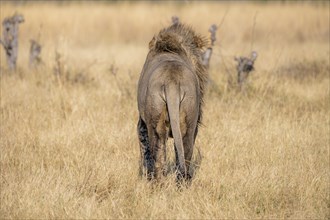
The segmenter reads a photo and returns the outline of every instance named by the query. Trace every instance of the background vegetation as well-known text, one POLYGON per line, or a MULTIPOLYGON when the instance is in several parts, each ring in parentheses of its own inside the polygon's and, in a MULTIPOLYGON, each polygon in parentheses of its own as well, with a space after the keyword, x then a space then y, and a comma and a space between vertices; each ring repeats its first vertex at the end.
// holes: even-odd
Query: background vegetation
MULTIPOLYGON (((329 122, 329 3, 311 4, 306 2, 283 4, 276 2, 268 4, 247 3, 188 2, 180 4, 164 2, 156 4, 123 2, 114 4, 94 3, 73 3, 61 5, 47 2, 36 2, 21 4, 1 3, 1 20, 17 11, 25 16, 25 21, 20 27, 18 71, 10 74, 6 69, 5 54, 1 48, 0 159, 0 217, 6 219, 67 218, 159 218, 163 219, 212 218, 263 218, 330 219, 329 177, 329 122), (164 186, 159 188, 138 177, 139 150, 136 129, 138 113, 136 103, 136 86, 147 52, 148 42, 160 29, 170 24, 172 15, 178 15, 182 21, 191 25, 199 32, 207 36, 208 27, 214 23, 219 25, 218 36, 211 60, 210 75, 213 81, 206 96, 204 123, 197 139, 195 155, 196 175, 190 188, 177 191, 174 174, 169 175, 164 186), (236 74, 234 56, 247 55, 254 49, 260 54, 246 89, 243 93, 228 85, 228 79, 236 74), (42 65, 35 69, 28 67, 29 39, 39 39, 42 45, 42 65)), ((173 160, 173 146, 169 143, 169 165, 173 160)))

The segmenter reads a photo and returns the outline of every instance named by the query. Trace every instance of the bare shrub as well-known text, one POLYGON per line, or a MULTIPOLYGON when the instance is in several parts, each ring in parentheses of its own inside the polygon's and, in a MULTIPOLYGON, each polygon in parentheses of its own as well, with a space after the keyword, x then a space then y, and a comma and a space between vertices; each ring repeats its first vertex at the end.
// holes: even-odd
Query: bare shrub
POLYGON ((0 43, 2 44, 6 52, 8 66, 10 70, 14 70, 16 69, 16 65, 18 54, 18 40, 19 34, 18 36, 19 30, 19 24, 25 21, 23 15, 15 13, 13 16, 5 18, 2 23, 3 29, 3 40, 0 39, 0 43))
POLYGON ((254 63, 258 55, 257 56, 257 52, 253 51, 248 59, 248 57, 235 57, 235 61, 237 61, 237 82, 240 90, 242 89, 250 73, 250 72, 254 70, 254 63))
POLYGON ((206 50, 203 55, 202 60, 204 66, 208 69, 209 67, 210 60, 212 55, 212 51, 213 49, 214 43, 216 40, 216 32, 218 27, 214 24, 210 26, 209 31, 210 34, 209 39, 209 44, 206 50))
POLYGON ((38 65, 42 63, 41 54, 42 47, 40 43, 35 40, 31 39, 30 42, 31 46, 30 47, 30 53, 29 64, 30 68, 34 68, 38 66, 38 65))

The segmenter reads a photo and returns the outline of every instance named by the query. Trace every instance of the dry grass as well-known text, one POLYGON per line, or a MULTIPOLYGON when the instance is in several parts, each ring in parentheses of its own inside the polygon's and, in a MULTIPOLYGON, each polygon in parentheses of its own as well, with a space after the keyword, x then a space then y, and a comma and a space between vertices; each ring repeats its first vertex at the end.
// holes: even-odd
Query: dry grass
MULTIPOLYGON (((306 3, 295 4, 205 3, 160 4, 140 3, 97 4, 91 5, 85 3, 64 5, 33 3, 24 5, 1 2, 1 19, 17 11, 24 14, 26 21, 20 27, 20 50, 17 73, 10 74, 6 71, 5 55, 1 48, 1 124, 0 128, 1 172, 0 218, 11 219, 38 219, 58 218, 62 219, 119 218, 197 219, 206 218, 263 218, 330 219, 329 176, 329 131, 329 4, 325 2, 314 5, 306 3), (137 117, 136 94, 136 85, 147 51, 148 42, 159 29, 170 23, 170 17, 175 14, 205 35, 210 24, 215 23, 219 24, 226 13, 224 21, 218 32, 218 37, 211 62, 210 74, 215 84, 210 87, 206 98, 204 124, 197 139, 197 147, 202 155, 201 161, 195 153, 197 170, 192 185, 181 191, 176 188, 173 174, 169 175, 162 188, 153 187, 146 181, 138 178, 139 151, 136 132, 137 117), (260 53, 245 95, 227 87, 227 76, 235 71, 233 55, 247 55, 251 49, 253 20, 257 11, 253 48, 260 53), (41 25, 41 35, 43 66, 36 70, 28 69, 29 39, 37 37, 41 25), (55 51, 60 54, 61 72, 67 76, 58 81, 54 75, 55 51)), ((168 146, 170 152, 169 165, 173 160, 173 148, 168 146)))

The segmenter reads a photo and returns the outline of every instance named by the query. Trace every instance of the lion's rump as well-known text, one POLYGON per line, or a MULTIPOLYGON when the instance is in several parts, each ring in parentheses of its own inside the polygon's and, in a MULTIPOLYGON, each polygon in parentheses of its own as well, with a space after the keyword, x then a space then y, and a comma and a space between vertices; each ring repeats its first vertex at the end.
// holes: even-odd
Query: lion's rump
POLYGON ((199 80, 199 84, 201 97, 200 97, 202 105, 203 101, 204 88, 208 78, 206 69, 202 62, 202 56, 207 43, 206 39, 196 34, 194 30, 190 27, 184 24, 178 23, 179 24, 174 24, 167 28, 165 28, 159 32, 159 34, 155 36, 149 44, 149 54, 153 56, 162 53, 171 53, 176 54, 188 60, 192 65, 194 72, 197 76, 199 80))

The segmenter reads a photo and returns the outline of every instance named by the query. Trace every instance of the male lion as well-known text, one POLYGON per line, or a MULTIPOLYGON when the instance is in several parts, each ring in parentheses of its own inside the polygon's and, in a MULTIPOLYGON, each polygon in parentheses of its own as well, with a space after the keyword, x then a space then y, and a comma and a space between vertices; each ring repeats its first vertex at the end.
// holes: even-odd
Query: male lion
POLYGON ((206 69, 202 63, 203 50, 206 44, 205 40, 194 32, 191 28, 180 23, 176 23, 160 31, 158 35, 153 38, 149 44, 149 51, 139 79, 137 96, 139 115, 139 119, 137 129, 140 143, 141 157, 140 173, 147 175, 148 179, 156 178, 158 180, 162 178, 165 172, 164 165, 166 158, 166 142, 169 136, 174 138, 174 142, 176 155, 177 175, 177 180, 190 179, 189 171, 189 167, 193 152, 194 143, 198 130, 198 126, 201 120, 204 88, 207 81, 207 76, 206 69))

